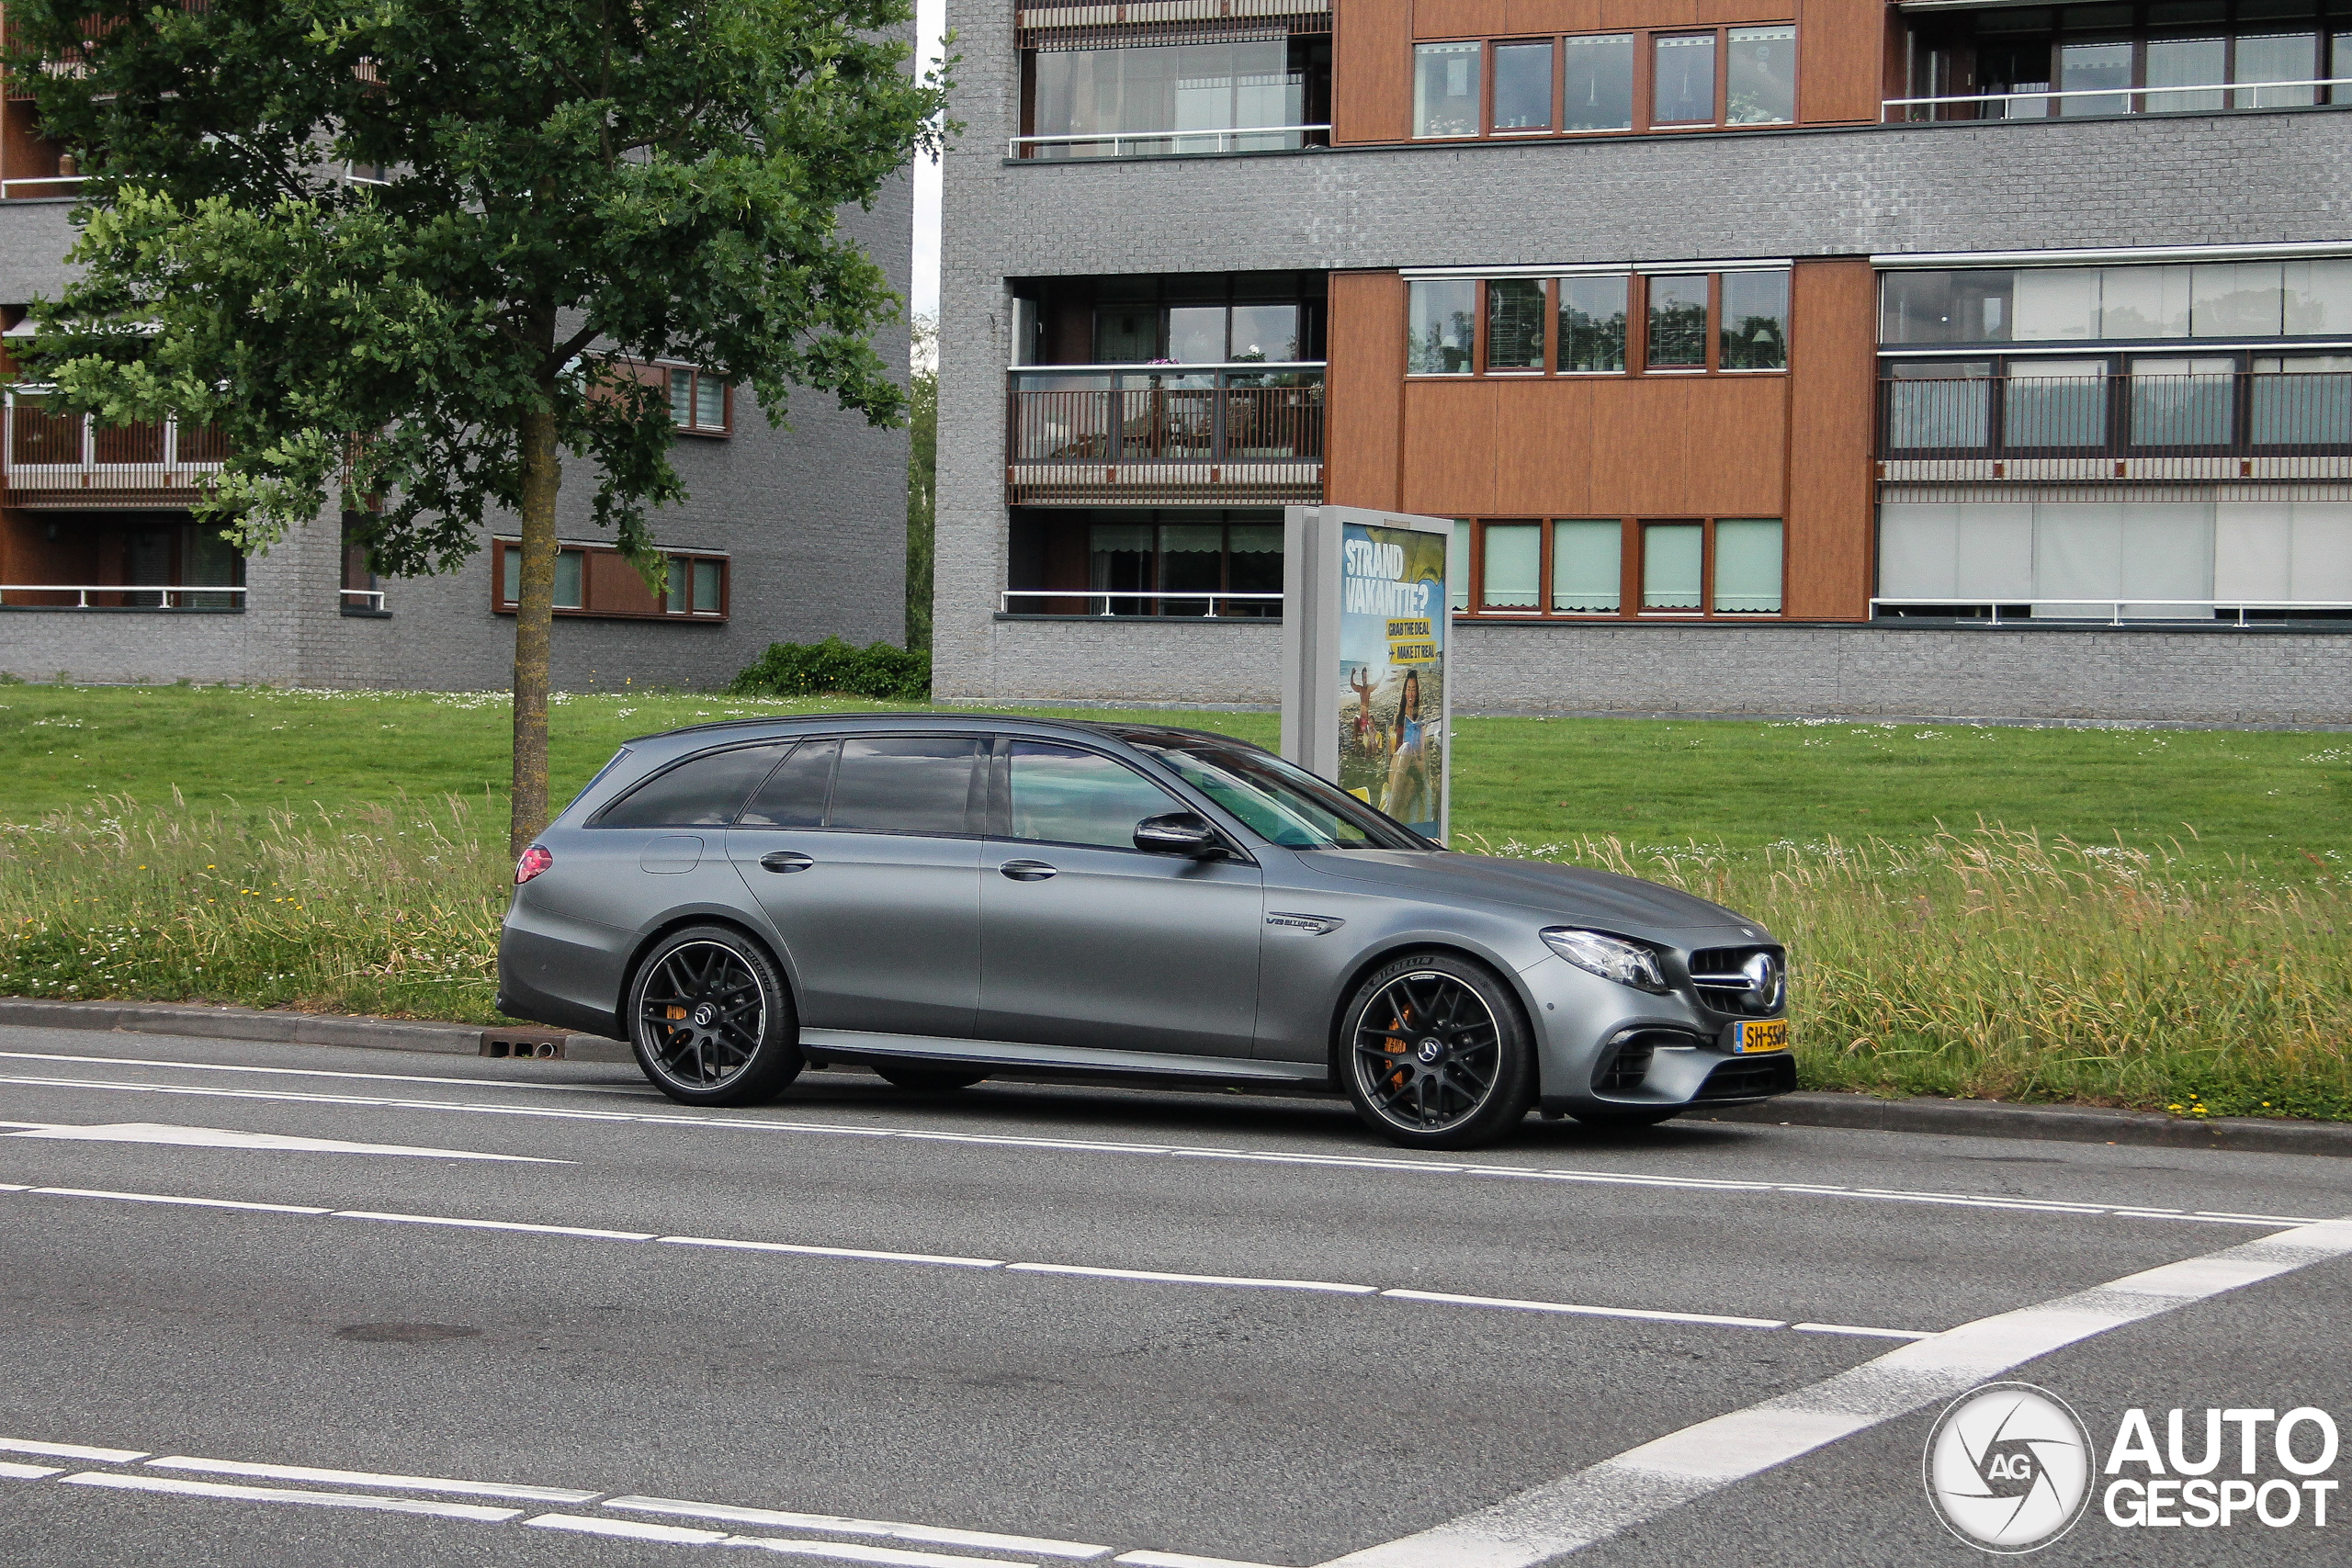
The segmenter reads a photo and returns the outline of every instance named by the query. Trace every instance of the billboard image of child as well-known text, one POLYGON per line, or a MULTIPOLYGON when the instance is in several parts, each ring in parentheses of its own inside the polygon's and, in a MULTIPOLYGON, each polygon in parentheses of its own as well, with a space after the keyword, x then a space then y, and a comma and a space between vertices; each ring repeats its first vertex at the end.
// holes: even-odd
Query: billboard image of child
POLYGON ((1439 837, 1443 820, 1444 671, 1446 536, 1408 530, 1349 524, 1341 546, 1340 671, 1349 694, 1340 704, 1340 784, 1430 838, 1439 837))

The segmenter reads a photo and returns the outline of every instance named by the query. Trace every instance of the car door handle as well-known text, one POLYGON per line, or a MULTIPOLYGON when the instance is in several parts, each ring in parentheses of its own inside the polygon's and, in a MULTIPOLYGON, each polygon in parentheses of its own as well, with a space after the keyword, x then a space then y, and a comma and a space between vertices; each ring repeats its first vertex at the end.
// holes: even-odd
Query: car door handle
POLYGON ((1035 882, 1049 879, 1057 874, 1057 868, 1045 863, 1032 860, 1013 860, 1004 863, 1000 867, 1001 874, 1010 879, 1025 882, 1035 882))
POLYGON ((765 870, 775 873, 789 873, 806 870, 815 863, 811 856, 797 852, 777 851, 760 856, 760 865, 765 870))

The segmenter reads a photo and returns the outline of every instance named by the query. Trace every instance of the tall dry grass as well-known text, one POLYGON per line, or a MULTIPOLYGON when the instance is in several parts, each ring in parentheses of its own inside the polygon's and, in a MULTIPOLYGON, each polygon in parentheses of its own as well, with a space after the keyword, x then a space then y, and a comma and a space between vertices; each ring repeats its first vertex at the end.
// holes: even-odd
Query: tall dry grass
POLYGON ((495 945, 508 884, 496 804, 449 796, 424 806, 404 800, 340 811, 241 813, 189 810, 176 796, 171 808, 147 808, 126 797, 106 797, 27 823, 0 824, 0 994, 61 998, 200 999, 252 1005, 494 1022, 495 945))
POLYGON ((1636 852, 1611 837, 1497 851, 1598 867, 1671 884, 1764 919, 1792 953, 1794 1033, 1807 1086, 2007 1100, 2065 1100, 2210 1113, 2352 1117, 2352 880, 2322 864, 2308 884, 2280 885, 2188 871, 2177 845, 2150 849, 2046 840, 2030 832, 1985 826, 1910 845, 1877 840, 1775 844, 1752 860, 1692 848, 1636 852))

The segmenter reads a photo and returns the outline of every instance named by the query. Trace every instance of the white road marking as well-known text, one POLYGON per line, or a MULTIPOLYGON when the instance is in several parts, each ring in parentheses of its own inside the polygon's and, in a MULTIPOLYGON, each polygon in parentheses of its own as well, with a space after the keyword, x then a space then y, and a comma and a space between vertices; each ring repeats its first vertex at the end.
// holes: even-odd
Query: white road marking
POLYGON ((1002 1268, 1004 1261, 944 1255, 932 1255, 745 1240, 671 1235, 658 1237, 661 1242, 678 1245, 917 1264, 982 1269, 1002 1268))
POLYGON ((1914 1340, 1934 1337, 1930 1333, 1837 1324, 1801 1322, 1790 1325, 1794 1331, 1801 1332, 1914 1340))
POLYGON ((1136 1568, 1272 1568, 1272 1565, 1188 1554, 1147 1551, 1125 1552, 1113 1560, 1117 1563, 1133 1565, 1136 1568))
MULTIPOLYGON (((662 1241, 719 1249, 936 1266, 943 1264, 995 1272, 1102 1278, 1147 1282, 1261 1289, 1390 1299, 1435 1304, 1512 1309, 1554 1314, 1680 1322, 1702 1325, 1777 1330, 1790 1326, 1783 1321, 1690 1313, 1454 1294, 1337 1282, 1248 1276, 1216 1275, 1038 1262, 999 1263, 993 1260, 717 1238, 663 1237, 662 1241)), ((653 1234, 481 1219, 363 1211, 336 1211, 169 1196, 57 1188, 29 1189, 31 1195, 62 1195, 248 1210, 634 1243, 657 1239, 653 1234)), ((1911 1335, 1911 1331, 1840 1328, 1817 1325, 1815 1332, 1911 1335)))
POLYGON ((524 1525, 606 1537, 680 1544, 716 1544, 729 1540, 728 1532, 695 1529, 623 1519, 611 1519, 584 1516, 549 1513, 525 1519, 524 1525))
POLYGON ((172 1456, 147 1461, 150 1468, 282 1480, 447 1493, 454 1495, 508 1498, 545 1504, 577 1504, 594 1501, 600 1494, 591 1491, 477 1482, 447 1478, 367 1472, 312 1467, 263 1464, 187 1456, 172 1456))
POLYGON ((1146 1281, 1269 1289, 1353 1295, 1374 1295, 1383 1293, 1377 1286, 1269 1278, 1212 1275, 1043 1263, 1014 1263, 1007 1265, 1007 1271, 1093 1277, 1146 1281))
POLYGON ((135 1193, 112 1190, 52 1187, 20 1190, 38 1194, 69 1196, 254 1212, 306 1215, 325 1215, 331 1211, 321 1207, 196 1198, 184 1196, 135 1193))
POLYGON ((149 1122, 91 1124, 21 1124, 25 1130, 0 1134, 0 1137, 293 1152, 408 1156, 439 1158, 530 1163, 573 1164, 567 1160, 431 1147, 356 1142, 149 1122))
POLYGON ((1378 1293, 1393 1299, 1544 1313, 1685 1323, 1730 1327, 1770 1330, 1789 1327, 1787 1321, 1735 1316, 1612 1307, 1445 1293, 1403 1289, 1388 1289, 1378 1293))
POLYGON ((595 1239, 637 1242, 655 1239, 653 1234, 492 1220, 367 1211, 332 1211, 331 1217, 361 1219, 372 1221, 561 1235, 595 1239))
POLYGON ((1035 1568, 1035 1564, 1009 1563, 1004 1558, 978 1558, 865 1545, 860 1543, 737 1535, 728 1538, 724 1545, 763 1549, 777 1554, 859 1562, 895 1565, 899 1568, 1035 1568))
POLYGON ((25 1480, 36 1480, 62 1473, 61 1469, 21 1464, 13 1462, 0 1462, 0 1478, 25 1480))
MULTIPOLYGON (((922 1129, 670 1114, 560 1109, 497 1103, 225 1089, 190 1085, 0 1076, 0 1083, 73 1089, 136 1092, 367 1109, 445 1111, 567 1121, 605 1122, 699 1132, 752 1132, 1209 1160, 1227 1162, 1382 1170, 1412 1175, 1442 1175, 1689 1191, 1852 1200, 2116 1219, 2190 1220, 2256 1226, 2312 1224, 2315 1217, 2171 1211, 2142 1205, 2027 1199, 1993 1195, 1865 1189, 1830 1184, 1697 1178, 1620 1171, 1465 1165, 1419 1160, 939 1132, 922 1129)), ((548 1092, 582 1092, 590 1087, 429 1078, 406 1080, 548 1092)), ((175 1063, 162 1066, 244 1071, 310 1072, 175 1063)), ((309 1076, 391 1077, 317 1072, 309 1076)), ((55 1058, 74 1061, 118 1062, 112 1058, 55 1058)))
POLYGON ((62 1458, 88 1462, 129 1463, 148 1458, 147 1450, 131 1450, 0 1438, 0 1450, 46 1457, 62 1458))
POLYGON ((601 1507, 708 1519, 728 1523, 872 1536, 1080 1561, 1104 1557, 1114 1549, 1104 1545, 831 1516, 798 1513, 636 1495, 608 1498, 601 1507))
POLYGON ((230 1500, 257 1501, 408 1514, 483 1522, 502 1522, 516 1518, 524 1510, 465 1504, 434 1502, 344 1493, 300 1491, 180 1480, 165 1477, 96 1472, 84 1472, 64 1477, 61 1483, 230 1500))
POLYGON ((2060 1348, 2195 1302, 2352 1254, 2352 1218, 2308 1224, 2207 1256, 2152 1269, 2032 1307, 1988 1317, 1896 1349, 1806 1388, 1689 1427, 1446 1524, 1336 1559, 1322 1568, 1529 1568, 1555 1561, 1721 1489, 1849 1436, 1933 1404, 2060 1348))

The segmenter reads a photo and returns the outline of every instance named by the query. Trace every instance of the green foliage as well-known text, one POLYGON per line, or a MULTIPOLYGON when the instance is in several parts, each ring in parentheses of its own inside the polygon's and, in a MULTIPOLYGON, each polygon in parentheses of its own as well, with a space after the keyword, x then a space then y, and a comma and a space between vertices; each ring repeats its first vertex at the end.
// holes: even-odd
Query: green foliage
POLYGON ((906 74, 907 0, 236 0, 125 9, 118 0, 29 0, 9 6, 11 80, 34 84, 44 128, 76 150, 89 171, 74 284, 35 310, 44 328, 24 357, 63 403, 115 422, 175 415, 223 429, 227 471, 204 510, 257 551, 329 506, 382 497, 360 525, 376 570, 395 575, 452 569, 476 548, 485 518, 521 503, 524 419, 552 412, 560 446, 598 468, 594 515, 657 579, 645 509, 682 499, 665 395, 628 364, 680 359, 749 386, 779 423, 793 385, 818 389, 881 424, 904 417, 904 392, 869 340, 899 309, 878 267, 836 231, 837 209, 866 203, 917 149, 937 144, 944 83, 906 74), (382 184, 344 180, 345 164, 381 170, 382 184))
POLYGON ((913 362, 910 390, 910 448, 905 589, 906 648, 928 653, 931 649, 935 529, 935 469, 938 392, 936 321, 929 318, 918 318, 914 323, 913 362))
POLYGON ((727 690, 737 695, 788 697, 838 694, 891 701, 922 702, 930 696, 931 661, 929 652, 898 649, 878 641, 858 650, 836 637, 813 644, 772 643, 760 658, 738 674, 727 690))

